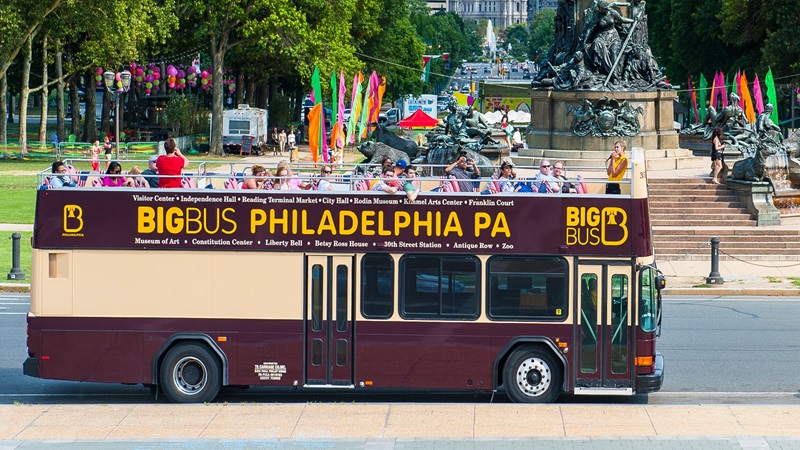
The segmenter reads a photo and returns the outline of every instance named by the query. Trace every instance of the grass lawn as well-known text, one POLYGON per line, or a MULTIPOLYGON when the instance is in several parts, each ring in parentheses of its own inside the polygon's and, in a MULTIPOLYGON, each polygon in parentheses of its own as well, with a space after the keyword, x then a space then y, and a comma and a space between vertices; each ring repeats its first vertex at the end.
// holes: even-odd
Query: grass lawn
POLYGON ((7 280, 8 273, 11 271, 13 265, 12 254, 12 241, 10 238, 14 231, 0 232, 0 243, 0 273, 0 281, 9 283, 30 284, 31 270, 31 252, 30 240, 33 233, 29 231, 18 231, 22 236, 20 243, 20 267, 25 274, 26 280, 7 280))

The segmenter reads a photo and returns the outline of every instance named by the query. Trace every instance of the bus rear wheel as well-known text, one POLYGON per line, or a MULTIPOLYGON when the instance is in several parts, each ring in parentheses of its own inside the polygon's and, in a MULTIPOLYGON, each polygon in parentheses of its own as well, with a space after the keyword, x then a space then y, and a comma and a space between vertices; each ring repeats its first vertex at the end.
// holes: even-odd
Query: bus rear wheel
POLYGON ((220 364, 216 356, 204 346, 196 344, 186 344, 179 345, 169 350, 160 367, 160 382, 163 392, 170 401, 177 403, 200 403, 212 401, 217 395, 221 387, 221 369, 220 364))
POLYGON ((555 400, 560 392, 560 370, 556 365, 551 354, 536 347, 523 347, 514 351, 507 360, 503 373, 503 383, 507 394, 512 401, 519 403, 549 403, 555 400))

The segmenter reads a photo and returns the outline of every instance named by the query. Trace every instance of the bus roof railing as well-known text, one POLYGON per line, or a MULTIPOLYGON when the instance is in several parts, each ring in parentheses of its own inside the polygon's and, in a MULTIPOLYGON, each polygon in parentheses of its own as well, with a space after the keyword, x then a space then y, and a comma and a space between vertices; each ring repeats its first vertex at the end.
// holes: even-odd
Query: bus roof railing
MULTIPOLYGON (((289 178, 298 178, 304 184, 313 184, 320 179, 320 171, 323 166, 332 168, 333 173, 329 180, 337 192, 348 191, 359 192, 358 184, 379 179, 379 165, 371 164, 331 164, 322 162, 294 163, 287 163, 292 175, 288 177, 279 177, 275 175, 275 163, 262 165, 257 162, 237 162, 193 161, 181 176, 147 175, 123 173, 119 175, 107 174, 102 171, 78 170, 91 165, 92 159, 67 159, 63 162, 70 168, 69 175, 83 187, 89 188, 96 187, 98 183, 91 182, 106 177, 125 177, 172 178, 191 179, 192 183, 188 184, 189 188, 202 189, 226 189, 225 182, 235 178, 239 185, 248 179, 269 179, 273 184, 289 178), (268 171, 267 176, 253 176, 250 171, 254 165, 261 165, 268 171)), ((444 177, 444 171, 447 165, 417 164, 417 171, 423 192, 469 195, 477 195, 488 190, 491 194, 488 184, 500 181, 515 184, 540 182, 534 179, 539 170, 538 166, 514 166, 518 177, 508 180, 500 180, 488 174, 497 174, 497 166, 478 166, 483 176, 471 180, 448 178, 444 177), (469 181, 477 184, 477 189, 470 192, 457 192, 447 189, 436 189, 454 181, 469 181)), ((592 167, 571 166, 567 178, 561 182, 575 184, 584 183, 586 194, 604 194, 608 180, 604 169, 592 167), (580 178, 571 174, 581 173, 580 178)), ((49 178, 53 176, 49 168, 38 173, 38 186, 46 186, 49 178)), ((625 178, 617 183, 623 186, 632 184, 629 171, 625 178)), ((144 160, 125 160, 127 164, 141 163, 146 169, 148 162, 144 160)))

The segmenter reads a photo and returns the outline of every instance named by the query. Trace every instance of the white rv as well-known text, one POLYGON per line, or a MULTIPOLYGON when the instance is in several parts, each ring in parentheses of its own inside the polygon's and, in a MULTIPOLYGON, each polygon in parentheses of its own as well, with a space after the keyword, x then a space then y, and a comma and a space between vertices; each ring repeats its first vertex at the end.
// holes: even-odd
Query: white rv
POLYGON ((224 111, 223 120, 223 146, 227 152, 234 153, 239 153, 243 141, 243 137, 250 137, 252 144, 252 151, 257 154, 263 144, 267 143, 269 139, 269 131, 267 127, 268 112, 264 109, 257 108, 253 108, 246 104, 240 104, 237 109, 224 111))

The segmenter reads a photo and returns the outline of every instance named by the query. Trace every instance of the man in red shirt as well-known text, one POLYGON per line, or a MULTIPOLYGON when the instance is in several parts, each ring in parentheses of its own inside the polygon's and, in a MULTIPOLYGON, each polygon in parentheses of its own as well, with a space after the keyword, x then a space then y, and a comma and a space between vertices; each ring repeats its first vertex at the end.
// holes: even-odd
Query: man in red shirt
POLYGON ((182 169, 189 165, 189 161, 176 146, 173 138, 168 138, 164 144, 166 154, 159 157, 156 163, 158 171, 160 188, 181 188, 181 179, 182 169))

